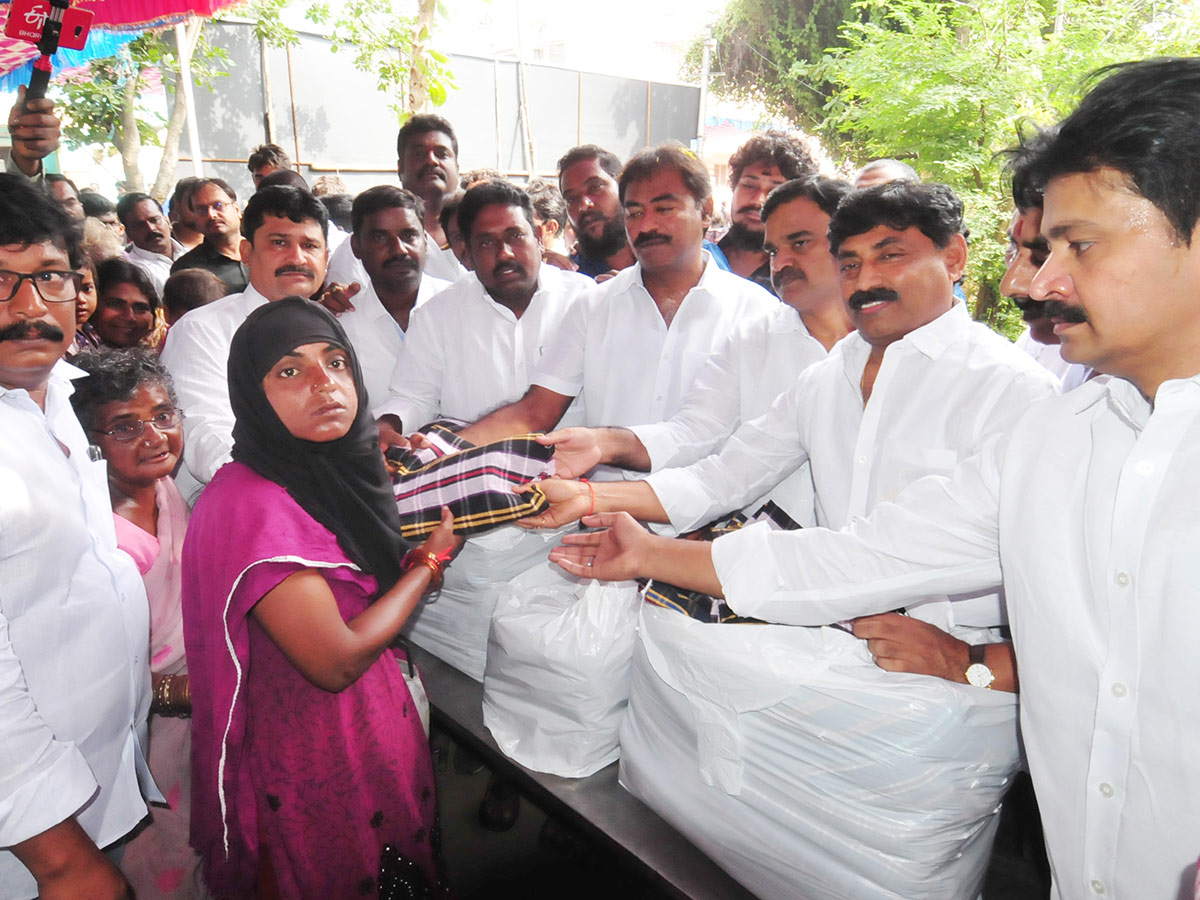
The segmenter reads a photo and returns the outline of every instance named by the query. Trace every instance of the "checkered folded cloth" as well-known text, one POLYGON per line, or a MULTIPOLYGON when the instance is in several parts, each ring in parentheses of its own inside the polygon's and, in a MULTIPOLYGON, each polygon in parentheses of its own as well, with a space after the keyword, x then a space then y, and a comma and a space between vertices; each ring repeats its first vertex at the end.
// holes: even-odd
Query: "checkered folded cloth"
POLYGON ((458 436, 453 430, 464 423, 441 419, 420 430, 431 445, 427 449, 391 448, 385 454, 400 515, 403 537, 416 541, 429 535, 441 521, 441 507, 448 506, 455 517, 454 531, 464 537, 479 534, 506 523, 543 511, 549 505, 544 493, 536 483, 529 493, 515 494, 512 487, 554 474, 553 448, 539 444, 533 435, 522 435, 478 446, 458 436))
MULTIPOLYGON (((672 610, 706 623, 737 624, 763 624, 762 620, 739 616, 730 609, 724 599, 657 581, 641 579, 643 599, 649 604, 672 610)), ((796 530, 801 527, 773 501, 768 501, 750 518, 741 513, 705 526, 686 536, 686 539, 710 541, 739 529, 748 524, 765 522, 774 530, 796 530)))

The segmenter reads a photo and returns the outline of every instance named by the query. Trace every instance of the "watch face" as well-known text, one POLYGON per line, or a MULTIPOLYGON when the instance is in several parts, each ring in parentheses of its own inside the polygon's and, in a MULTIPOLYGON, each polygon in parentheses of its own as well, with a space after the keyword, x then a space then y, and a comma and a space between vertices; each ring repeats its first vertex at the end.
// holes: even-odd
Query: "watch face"
POLYGON ((968 681, 971 685, 983 688, 988 688, 995 679, 990 669, 984 663, 976 663, 969 666, 965 673, 968 681))

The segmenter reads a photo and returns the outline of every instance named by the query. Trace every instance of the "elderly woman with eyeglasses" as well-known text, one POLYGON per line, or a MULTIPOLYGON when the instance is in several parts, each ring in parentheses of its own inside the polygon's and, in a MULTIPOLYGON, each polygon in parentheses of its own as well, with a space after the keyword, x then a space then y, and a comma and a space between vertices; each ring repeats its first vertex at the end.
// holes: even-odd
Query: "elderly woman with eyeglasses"
POLYGON ((150 606, 150 654, 152 681, 149 763, 156 782, 167 799, 168 807, 152 806, 150 826, 138 833, 125 850, 122 866, 139 899, 196 897, 198 859, 187 842, 190 811, 190 687, 184 655, 180 559, 187 519, 187 506, 171 477, 183 448, 182 419, 168 372, 151 350, 130 349, 82 352, 71 361, 90 375, 76 381, 72 402, 89 439, 106 461, 118 546, 133 558, 144 580, 150 606))

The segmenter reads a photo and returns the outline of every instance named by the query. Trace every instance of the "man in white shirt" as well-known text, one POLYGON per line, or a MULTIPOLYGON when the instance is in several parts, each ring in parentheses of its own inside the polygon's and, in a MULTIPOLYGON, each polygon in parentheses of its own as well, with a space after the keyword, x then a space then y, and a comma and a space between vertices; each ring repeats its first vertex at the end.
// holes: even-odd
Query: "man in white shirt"
MULTIPOLYGON (((424 114, 411 117, 399 130, 397 138, 397 171, 402 186, 422 200, 427 244, 425 273, 450 283, 464 276, 466 270, 454 255, 439 219, 444 202, 454 195, 458 187, 458 141, 451 124, 438 115, 424 114)), ((328 276, 330 283, 366 285, 368 276, 348 244, 344 243, 330 258, 328 276)))
POLYGON ((234 419, 229 402, 227 376, 228 348, 233 335, 249 313, 265 303, 291 296, 311 297, 323 283, 327 259, 325 233, 327 218, 324 206, 310 194, 293 187, 265 187, 250 198, 243 215, 241 253, 248 270, 249 288, 188 312, 171 329, 161 356, 173 378, 183 412, 186 441, 183 466, 177 478, 184 493, 191 501, 230 457, 234 419))
POLYGON ((78 289, 79 237, 63 211, 40 190, 11 174, 0 178, 0 474, 0 750, 0 899, 65 897, 116 898, 128 896, 128 884, 99 848, 121 840, 146 814, 138 783, 146 771, 142 752, 149 701, 148 606, 135 565, 117 549, 104 464, 89 459, 88 442, 69 404, 70 380, 84 374, 61 360, 74 335, 74 299, 78 289))
MULTIPOLYGON (((1033 402, 1056 392, 1053 378, 1003 338, 971 320, 952 290, 967 263, 960 202, 945 185, 898 182, 849 194, 830 222, 829 241, 841 268, 841 290, 857 330, 836 346, 828 358, 809 367, 763 416, 742 425, 719 453, 685 469, 660 469, 643 484, 595 485, 588 491, 600 511, 628 496, 640 498, 624 507, 651 521, 669 521, 679 531, 691 529, 763 495, 806 461, 811 462, 818 524, 837 529, 892 499, 913 481, 931 473, 945 473, 1007 429, 1033 402)), ((947 896, 964 896, 982 880, 997 807, 1018 760, 1015 697, 986 699, 993 721, 1007 715, 1008 733, 993 736, 989 757, 956 758, 975 723, 976 701, 965 688, 955 701, 960 712, 928 732, 914 731, 911 745, 933 774, 953 761, 989 770, 957 807, 933 798, 947 780, 932 776, 926 790, 958 842, 932 841, 926 825, 910 824, 903 840, 892 825, 878 828, 879 843, 842 844, 843 832, 816 807, 777 808, 791 823, 778 839, 819 846, 818 832, 830 830, 829 850, 805 860, 811 881, 791 885, 801 895, 835 884, 840 892, 875 898, 887 884, 901 896, 937 883, 947 896), (906 842, 912 855, 884 874, 873 861, 906 842)), ((784 703, 808 688, 752 670, 755 654, 778 654, 841 673, 830 681, 832 694, 845 700, 810 716, 798 733, 853 727, 872 735, 878 724, 869 712, 876 670, 869 655, 852 656, 857 643, 846 633, 800 635, 796 629, 735 626, 705 652, 719 671, 739 674, 724 682, 731 698, 755 689, 784 703), (852 727, 843 723, 855 703, 865 711, 852 727)), ((694 623, 673 611, 646 611, 641 634, 646 649, 626 725, 639 735, 647 710, 646 695, 682 690, 702 721, 737 712, 736 702, 674 678, 662 668, 644 669, 647 658, 683 659, 702 670, 689 630, 694 623)), ((972 644, 994 641, 1004 619, 997 581, 961 596, 916 584, 892 605, 909 611, 897 628, 949 632, 972 644)), ((701 753, 692 769, 678 768, 679 791, 647 784, 646 767, 658 752, 643 738, 623 742, 623 780, 673 822, 690 818, 671 799, 685 796, 714 762, 701 753)), ((891 768, 904 773, 912 762, 907 748, 877 752, 878 765, 846 764, 844 790, 852 798, 891 768)), ((789 877, 766 866, 739 869, 740 851, 716 850, 719 859, 758 892, 771 883, 754 880, 789 877)), ((688 825, 702 845, 731 846, 720 833, 732 816, 688 825)), ((755 808, 751 793, 743 796, 727 781, 726 809, 771 808, 769 795, 755 808)), ((921 802, 896 784, 893 822, 903 821, 921 802)), ((900 682, 895 693, 914 705, 914 729, 928 697, 900 682)), ((816 784, 819 779, 800 775, 798 785, 816 784)), ((953 694, 957 689, 945 684, 934 691, 953 694)), ((861 758, 873 758, 865 739, 861 758)), ((966 681, 966 664, 956 680, 966 681)))
POLYGON ((887 608, 914 582, 949 591, 969 590, 1003 576, 1020 674, 1022 736, 1042 815, 1055 898, 1192 898, 1200 817, 1200 721, 1194 713, 1194 685, 1200 681, 1197 545, 1200 534, 1193 501, 1200 489, 1200 202, 1195 174, 1200 165, 1193 125, 1200 115, 1200 59, 1154 59, 1121 66, 1099 82, 1025 167, 1020 180, 1045 193, 1042 226, 1051 251, 1033 284, 1031 297, 1046 301, 1066 358, 1106 374, 1059 398, 1040 403, 947 479, 926 479, 841 533, 818 530, 767 536, 759 528, 694 547, 646 536, 627 519, 590 545, 563 552, 574 571, 599 568, 604 577, 629 578, 631 571, 723 594, 737 610, 797 624, 827 622, 887 608))
MULTIPOLYGON (((765 413, 777 395, 787 390, 808 366, 826 357, 829 350, 853 328, 841 294, 837 264, 829 250, 827 233, 831 217, 850 187, 848 183, 818 176, 792 180, 771 191, 761 209, 774 288, 783 301, 767 316, 737 324, 724 347, 702 368, 679 410, 668 421, 625 428, 560 429, 545 436, 544 443, 555 445, 561 472, 583 474, 599 462, 641 472, 688 465, 716 451, 740 424, 765 413)), ((812 524, 812 480, 805 464, 772 491, 771 498, 797 523, 812 524)), ((552 523, 552 512, 522 520, 526 527, 552 523)), ((751 514, 763 504, 756 500, 751 514)))
MULTIPOLYGON (((1066 361, 1061 354, 1060 340, 1054 331, 1054 324, 1045 312, 1046 304, 1032 299, 1030 293, 1032 282, 1049 253, 1048 242, 1040 232, 1043 215, 1041 195, 1035 191, 1027 191, 1028 196, 1014 196, 1015 210, 1006 234, 1008 242, 1005 255, 1006 271, 1000 286, 1001 293, 1010 298, 1020 311, 1028 326, 1016 341, 1016 345, 1059 378, 1064 392, 1079 386, 1092 376, 1092 368, 1066 361)), ((1014 175, 1028 155, 1015 156, 1010 165, 1014 175)))
POLYGON ((424 273, 428 243, 422 223, 423 207, 420 199, 404 189, 391 186, 378 186, 360 193, 354 200, 351 213, 353 233, 350 239, 354 255, 361 263, 368 277, 353 297, 354 307, 339 315, 339 321, 353 344, 360 364, 371 405, 378 406, 387 397, 388 385, 405 340, 412 312, 450 283, 424 273))
MULTIPOLYGON (((472 421, 497 406, 518 399, 529 386, 529 379, 579 293, 593 284, 587 277, 541 263, 541 247, 534 233, 532 201, 523 190, 505 181, 476 183, 463 197, 458 216, 474 271, 413 311, 386 402, 375 409, 396 430, 412 430, 440 417, 472 421)), ((447 576, 437 602, 422 607, 409 628, 413 640, 478 680, 483 678, 489 625, 500 585, 544 558, 553 544, 541 535, 531 535, 509 526, 468 541, 447 576)))
POLYGON ((464 433, 477 442, 553 428, 576 396, 582 397, 586 425, 636 425, 662 421, 676 412, 696 375, 712 353, 720 348, 738 323, 773 312, 777 299, 760 287, 720 269, 701 246, 712 212, 711 184, 704 165, 680 145, 666 144, 638 152, 622 170, 618 186, 625 213, 628 239, 639 262, 586 293, 571 309, 532 377, 532 386, 521 399, 486 416, 464 433))
POLYGON ((145 193, 130 193, 122 196, 117 204, 117 214, 132 244, 123 256, 148 273, 161 299, 163 288, 175 261, 187 251, 182 244, 173 239, 170 224, 157 201, 145 193))

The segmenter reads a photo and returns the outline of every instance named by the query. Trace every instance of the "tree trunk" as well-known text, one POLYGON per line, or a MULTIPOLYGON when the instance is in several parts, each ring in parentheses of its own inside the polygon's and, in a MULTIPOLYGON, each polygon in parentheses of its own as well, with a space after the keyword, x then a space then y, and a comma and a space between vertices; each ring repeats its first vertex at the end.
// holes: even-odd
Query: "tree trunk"
POLYGON ((974 320, 990 325, 994 325, 995 312, 1000 298, 993 285, 987 281, 981 281, 976 296, 973 314, 974 320))
POLYGON ((436 0, 418 0, 418 12, 413 31, 412 54, 409 70, 409 83, 406 110, 410 115, 421 112, 427 106, 428 94, 425 72, 419 61, 424 59, 436 9, 436 0))
POLYGON ((173 189, 178 165, 180 146, 183 132, 189 113, 186 94, 180 87, 180 74, 177 63, 173 76, 174 85, 172 110, 163 142, 163 151, 155 182, 150 193, 161 205, 173 189))
POLYGON ((139 164, 139 155, 141 144, 138 127, 136 106, 140 79, 135 76, 127 78, 122 88, 122 104, 119 129, 113 141, 121 156, 126 183, 129 191, 144 191, 144 183, 139 164))

